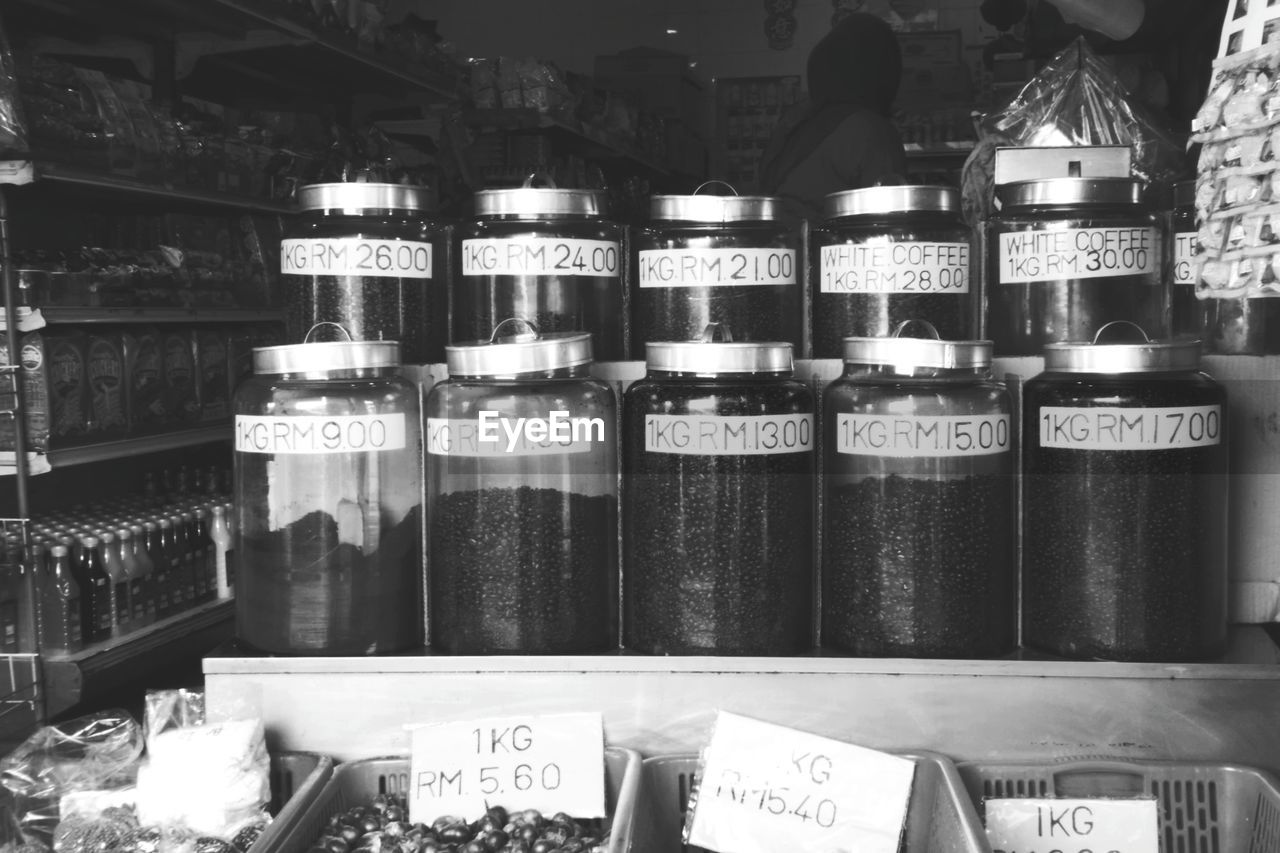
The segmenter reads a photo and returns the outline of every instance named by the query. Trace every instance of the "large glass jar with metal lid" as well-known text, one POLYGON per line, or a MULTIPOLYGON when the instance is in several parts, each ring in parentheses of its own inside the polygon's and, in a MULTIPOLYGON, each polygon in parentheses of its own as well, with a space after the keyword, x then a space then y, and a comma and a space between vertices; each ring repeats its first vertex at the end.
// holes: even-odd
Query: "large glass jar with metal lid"
POLYGON ((850 337, 845 340, 844 374, 824 392, 824 462, 822 638, 824 646, 866 656, 945 657, 986 657, 1011 651, 1015 641, 1015 535, 1013 431, 1009 393, 991 374, 992 346, 988 340, 949 341, 930 338, 903 337, 904 323, 891 338, 850 337))
POLYGON ((422 644, 420 530, 421 472, 417 385, 399 378, 400 346, 397 342, 324 342, 255 349, 253 376, 242 383, 235 396, 234 478, 236 499, 237 629, 242 641, 271 654, 360 655, 394 652, 422 644))
POLYGON ((400 341, 403 361, 414 365, 441 361, 448 332, 448 260, 450 227, 430 218, 431 203, 428 188, 395 184, 350 182, 307 185, 298 190, 299 216, 292 220, 281 243, 280 259, 288 341, 301 343, 317 323, 338 324, 353 341, 400 341))
POLYGON ((960 220, 959 193, 953 187, 921 186, 880 186, 834 193, 826 198, 826 221, 812 232, 812 268, 817 278, 812 287, 813 318, 812 347, 814 358, 840 358, 845 337, 851 335, 877 337, 889 335, 899 322, 916 319, 929 320, 945 339, 966 339, 977 335, 979 289, 970 282, 970 229, 960 220))
POLYGON ((1121 660, 1186 661, 1210 658, 1224 651, 1227 625, 1226 508, 1227 453, 1226 396, 1223 388, 1199 370, 1199 342, 1148 342, 1142 334, 1133 342, 1102 342, 1102 331, 1094 342, 1061 343, 1045 347, 1045 371, 1024 385, 1023 470, 1023 640, 1026 645, 1065 656, 1121 660))
POLYGON ((1195 256, 1197 252, 1198 237, 1195 202, 1195 180, 1177 182, 1173 187, 1173 208, 1170 215, 1167 244, 1169 259, 1168 275, 1170 295, 1170 333, 1175 337, 1205 340, 1208 302, 1197 297, 1195 256))
POLYGON ((1106 323, 1121 320, 1135 322, 1162 338, 1168 334, 1167 294, 1162 273, 1164 263, 1162 226, 1157 215, 1142 204, 1143 182, 1126 178, 1090 178, 1070 177, 1012 183, 996 187, 996 196, 1003 209, 988 224, 987 331, 999 356, 1038 355, 1047 343, 1089 339, 1106 323))
POLYGON ((431 646, 456 654, 522 653, 541 654, 598 652, 617 647, 617 478, 616 403, 613 388, 587 375, 592 358, 591 335, 579 332, 537 334, 527 322, 507 320, 485 340, 448 347, 449 379, 433 388, 426 401, 429 601, 431 646))
POLYGON ((620 360, 627 357, 627 296, 624 291, 623 227, 604 220, 606 203, 604 191, 532 186, 529 180, 520 188, 486 190, 475 193, 475 220, 458 228, 456 274, 453 281, 451 342, 486 340, 496 325, 508 317, 522 317, 537 325, 542 333, 585 331, 592 335, 595 359, 620 360))
POLYGON ((783 222, 779 199, 768 197, 695 195, 657 195, 651 199, 651 224, 636 235, 636 267, 633 325, 633 353, 638 356, 648 342, 696 340, 708 323, 726 323, 740 341, 775 341, 791 343, 794 348, 802 346, 803 306, 801 279, 801 236, 798 228, 783 222))
POLYGON ((784 342, 734 343, 727 327, 720 342, 713 324, 699 342, 650 342, 647 347, 648 376, 629 387, 624 400, 624 643, 628 648, 653 654, 785 655, 806 651, 813 647, 814 427, 814 398, 809 386, 793 378, 792 345, 784 342))

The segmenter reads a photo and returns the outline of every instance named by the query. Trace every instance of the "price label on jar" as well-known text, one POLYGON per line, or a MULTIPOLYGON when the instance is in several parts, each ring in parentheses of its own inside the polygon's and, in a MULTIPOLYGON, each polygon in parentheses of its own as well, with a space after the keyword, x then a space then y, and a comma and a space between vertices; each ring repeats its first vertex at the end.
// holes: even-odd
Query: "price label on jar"
POLYGON ((821 247, 820 256, 820 291, 824 293, 936 293, 961 294, 969 292, 970 247, 967 243, 901 242, 876 241, 858 244, 841 244, 821 247))
POLYGON ((1187 232, 1178 232, 1174 234, 1174 258, 1172 276, 1172 283, 1176 285, 1190 285, 1195 284, 1193 270, 1197 244, 1197 234, 1193 231, 1187 232))
POLYGON ((1008 451, 1010 447, 1011 419, 1009 415, 928 416, 895 416, 852 414, 838 414, 836 448, 838 453, 888 457, 940 457, 990 455, 1008 451))
POLYGON ((1036 230, 1012 232, 999 234, 999 281, 1005 284, 1152 274, 1158 270, 1160 249, 1156 229, 1148 227, 1036 230))
POLYGON ((520 237, 512 238, 468 239, 462 241, 462 272, 463 276, 527 275, 616 277, 621 275, 620 246, 619 242, 603 240, 520 237))
POLYGON ((474 819, 483 814, 489 805, 501 805, 510 810, 534 808, 549 816, 561 811, 579 818, 605 818, 604 736, 600 713, 570 713, 555 715, 505 717, 411 727, 411 760, 408 798, 411 821, 430 824, 439 816, 456 815, 474 819))
POLYGON ((1036 850, 1051 853, 1159 853, 1159 824, 1156 800, 1152 799, 1065 799, 985 799, 986 834, 994 853, 1031 853, 1036 850))
POLYGON ((281 273, 288 275, 389 277, 398 278, 432 278, 432 245, 427 242, 349 238, 316 238, 312 239, 286 239, 281 242, 281 273))
POLYGON ((1130 408, 1120 407, 1041 407, 1039 417, 1040 447, 1073 450, 1126 451, 1185 449, 1219 445, 1222 440, 1223 425, 1221 406, 1130 408))
POLYGON ((792 285, 796 283, 796 252, 788 249, 731 249, 689 248, 668 250, 643 250, 638 253, 638 281, 641 288, 773 285, 792 285))
POLYGON ((400 450, 406 447, 406 427, 404 413, 389 413, 380 415, 334 416, 271 416, 237 415, 235 421, 235 450, 240 452, 271 454, 330 454, 400 450))
POLYGON ((896 853, 907 810, 915 767, 911 760, 720 711, 704 756, 704 763, 689 828, 688 844, 735 853, 772 853, 779 850, 842 850, 863 853, 896 853))
POLYGON ((681 415, 651 415, 645 415, 645 451, 653 453, 696 455, 768 455, 807 452, 813 448, 813 416, 807 415, 729 416, 681 415))
POLYGON ((496 411, 480 411, 478 419, 427 418, 427 450, 430 455, 468 457, 530 456, 589 452, 592 448, 607 439, 604 418, 571 417, 568 410, 553 410, 545 417, 508 417, 496 411))

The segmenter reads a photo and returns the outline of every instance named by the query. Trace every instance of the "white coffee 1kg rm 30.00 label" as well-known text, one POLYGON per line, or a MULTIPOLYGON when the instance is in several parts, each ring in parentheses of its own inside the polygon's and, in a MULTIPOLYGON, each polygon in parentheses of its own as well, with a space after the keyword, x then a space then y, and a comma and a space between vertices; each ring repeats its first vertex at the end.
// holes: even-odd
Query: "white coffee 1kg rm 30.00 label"
POLYGON ((426 242, 352 238, 315 238, 311 239, 286 239, 281 242, 280 273, 288 275, 360 276, 372 277, 432 278, 432 245, 426 242))
POLYGON ((1160 262, 1160 245, 1155 227, 1128 227, 1038 230, 1017 231, 998 234, 998 282, 1005 284, 1149 274, 1158 271, 1160 262))

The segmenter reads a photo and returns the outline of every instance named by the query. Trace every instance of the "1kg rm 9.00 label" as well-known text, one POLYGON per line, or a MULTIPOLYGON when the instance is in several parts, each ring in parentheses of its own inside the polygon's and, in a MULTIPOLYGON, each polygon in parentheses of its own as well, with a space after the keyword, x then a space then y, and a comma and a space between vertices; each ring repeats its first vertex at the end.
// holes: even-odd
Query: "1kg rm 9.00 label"
POLYGON ((1044 448, 1075 450, 1128 451, 1186 449, 1219 445, 1222 440, 1223 425, 1220 405, 1206 406, 1143 408, 1109 407, 1041 407, 1039 415, 1039 445, 1044 448))
POLYGON ((312 239, 288 239, 281 242, 281 273, 288 275, 362 276, 368 277, 432 278, 432 246, 428 242, 353 238, 316 238, 312 239))
POLYGON ((617 277, 621 275, 621 251, 619 242, 606 240, 520 237, 505 238, 468 239, 462 241, 462 275, 469 276, 523 275, 617 277))

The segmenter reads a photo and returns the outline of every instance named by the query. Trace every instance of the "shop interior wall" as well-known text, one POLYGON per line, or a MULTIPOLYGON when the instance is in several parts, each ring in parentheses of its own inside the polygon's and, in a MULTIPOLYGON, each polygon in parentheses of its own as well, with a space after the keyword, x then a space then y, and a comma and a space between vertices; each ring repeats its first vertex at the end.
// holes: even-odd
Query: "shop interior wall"
MULTIPOLYGON (((797 0, 795 14, 798 25, 793 44, 785 50, 770 49, 765 34, 765 4, 755 0, 410 0, 410 5, 421 17, 438 21, 440 35, 456 44, 461 56, 531 56, 553 60, 568 70, 590 74, 595 56, 644 45, 694 56, 697 74, 705 78, 802 74, 809 50, 830 29, 834 8, 833 0, 797 0)), ((939 30, 961 30, 970 61, 984 42, 996 34, 982 19, 978 11, 981 0, 931 0, 926 4, 913 4, 937 10, 939 30)))

